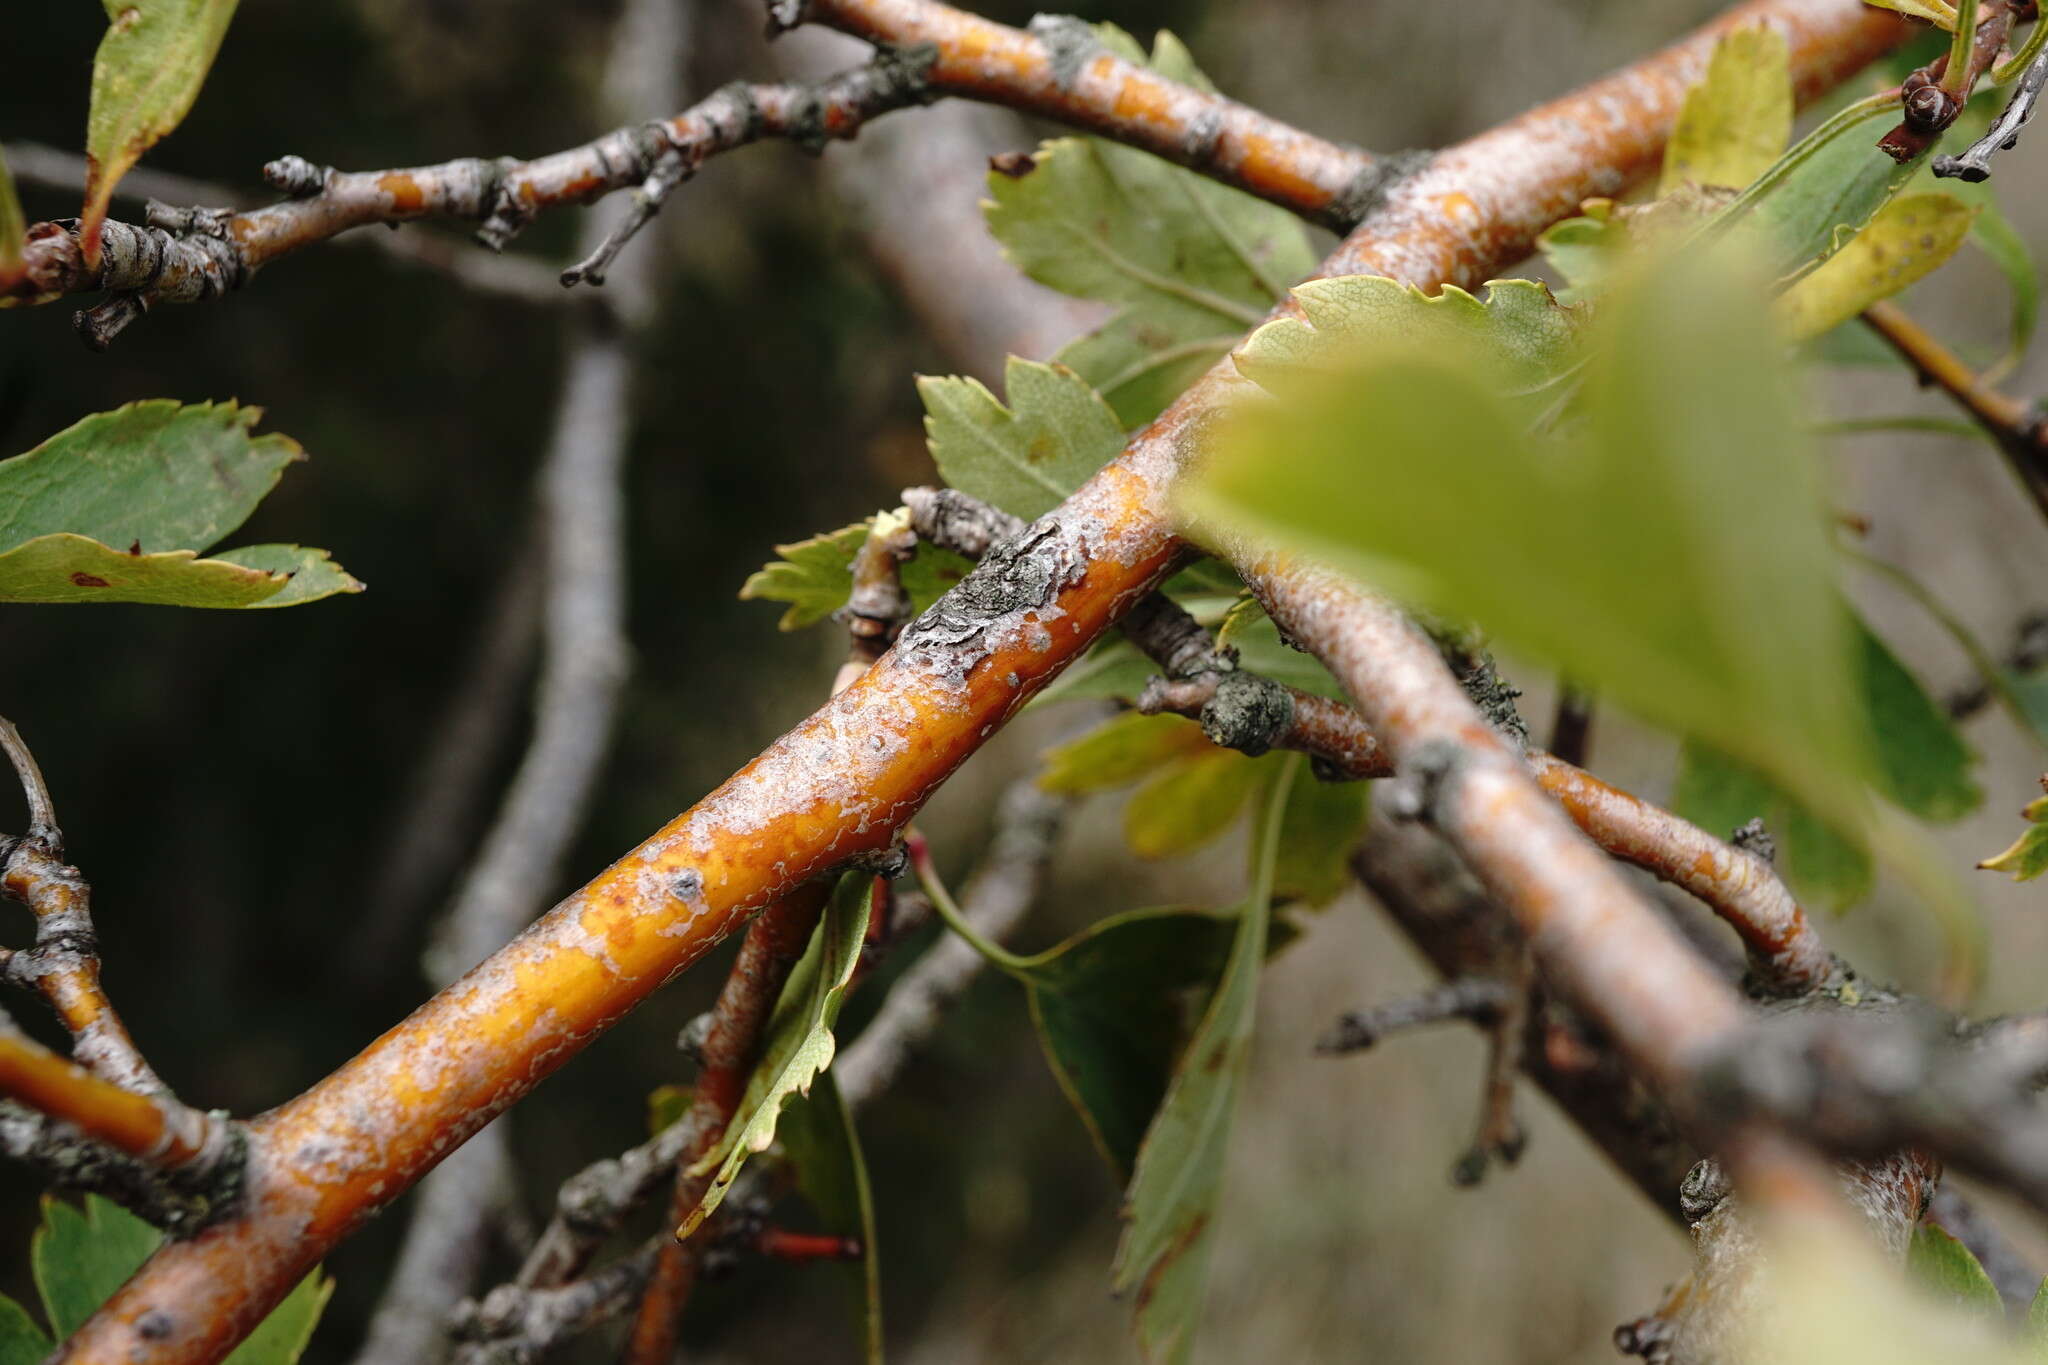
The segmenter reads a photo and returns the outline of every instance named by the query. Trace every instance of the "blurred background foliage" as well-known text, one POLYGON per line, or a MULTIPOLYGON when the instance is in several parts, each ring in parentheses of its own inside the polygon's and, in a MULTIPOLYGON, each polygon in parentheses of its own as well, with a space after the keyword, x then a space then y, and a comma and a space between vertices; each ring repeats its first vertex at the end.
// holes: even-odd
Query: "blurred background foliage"
MULTIPOLYGON (((365 595, 278 614, 12 607, 0 619, 0 711, 22 724, 51 778, 73 859, 93 881, 109 984, 148 1054, 186 1099, 247 1114, 280 1102, 334 1067, 422 998, 417 956, 448 881, 394 918, 370 899, 401 808, 502 581, 531 550, 531 484, 557 389, 565 310, 472 295, 437 273, 330 246, 278 263, 225 302, 161 309, 97 357, 82 351, 61 305, 0 317, 0 453, 17 453, 89 412, 149 397, 252 401, 312 455, 259 510, 243 538, 322 544, 370 586, 365 595)), ((644 340, 630 469, 633 677, 611 758, 557 895, 700 796, 816 703, 844 646, 836 633, 777 634, 774 608, 733 597, 773 545, 856 520, 930 474, 911 375, 956 367, 884 278, 811 162, 778 144, 711 163, 632 250, 669 253, 656 322, 644 340)), ((1423 971, 1355 895, 1328 910, 1270 972, 1212 1288, 1205 1360, 1611 1360, 1610 1331, 1685 1267, 1684 1242, 1532 1095, 1530 1155, 1471 1194, 1447 1183, 1478 1095, 1479 1042, 1456 1032, 1404 1039, 1342 1064, 1306 1055, 1335 1012, 1414 989, 1423 971)), ((862 1116, 877 1192, 892 1347, 901 1361, 1115 1361, 1133 1358, 1106 1282, 1117 1195, 1043 1068, 1014 990, 984 981, 898 1088, 862 1116)), ((356 169, 558 149, 602 131, 595 97, 614 7, 444 0, 245 1, 196 110, 146 164, 247 188, 277 154, 356 169)), ((1222 89, 1321 132, 1378 148, 1443 145, 1637 54, 1716 8, 1705 0, 1498 0, 1439 6, 1379 0, 1098 0, 1082 17, 1181 33, 1222 89)), ((1871 519, 1868 548, 1911 566, 1996 646, 2048 595, 2048 537, 1982 445, 1917 437, 1858 441, 1842 452, 1843 503, 1871 519)), ((515 1140, 539 1215, 562 1176, 642 1135, 647 1091, 683 1074, 671 1040, 721 979, 721 954, 630 1018, 516 1111, 515 1140)), ((693 1305, 686 1334, 696 1360, 852 1359, 835 1287, 823 1272, 753 1264, 693 1305)), ((1131 905, 1236 896, 1238 850, 1134 872, 1108 820, 1077 821, 1024 947, 1131 905)), ((79 147, 99 6, 14 6, 0 137, 79 147)), ((307 1359, 344 1361, 354 1350, 404 1224, 402 1203, 335 1254, 338 1293, 307 1359)), ((1971 723, 1991 801, 1942 841, 1971 860, 2005 845, 2034 760, 1995 710, 1971 723)), ((2031 1005, 2048 937, 2033 891, 1985 879, 1996 952, 1987 1008, 2031 1005)), ((964 771, 927 822, 949 866, 969 863, 996 787, 1035 751, 1029 723, 964 771)), ((696 3, 689 89, 772 71, 754 4, 696 3)), ((1870 973, 1926 984, 1932 929, 1883 897, 1837 930, 1870 973)), ((1995 350, 2005 323, 1996 275, 1966 260, 1914 300, 1925 320, 1995 350)), ((1869 608, 1940 694, 1969 681, 1962 657, 1907 605, 1878 595, 1869 608)), ((1668 790, 1672 746, 1603 717, 1594 766, 1649 796, 1668 790)), ((0 1182, 0 1289, 24 1296, 37 1189, 17 1171, 0 1182)), ((1831 381, 1840 416, 1914 404, 1902 371, 1875 369, 1831 381)), ((2048 215, 2024 150, 2000 169, 2008 212, 2040 252, 2048 215)), ((573 212, 544 216, 514 249, 559 264, 578 226, 573 212)), ((966 159, 941 171, 944 193, 978 197, 983 167, 966 159)), ((75 197, 24 187, 31 219, 75 213, 75 197)), ((473 840, 490 808, 434 814, 473 840)), ((2009 387, 2039 393, 2048 377, 2034 356, 2009 387)), ((496 756, 493 797, 518 757, 516 731, 496 756)), ((984 12, 1021 24, 1031 7, 1006 0, 984 12)), ((1531 677, 1528 715, 1547 715, 1546 687, 1531 677)))

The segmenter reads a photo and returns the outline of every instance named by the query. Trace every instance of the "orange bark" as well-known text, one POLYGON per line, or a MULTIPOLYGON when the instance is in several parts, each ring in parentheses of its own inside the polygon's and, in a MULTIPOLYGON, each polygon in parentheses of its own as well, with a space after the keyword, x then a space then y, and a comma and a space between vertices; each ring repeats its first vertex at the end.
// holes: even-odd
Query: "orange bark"
MULTIPOLYGON (((249 1204, 243 1216, 161 1249, 57 1354, 61 1362, 216 1362, 335 1244, 442 1157, 754 912, 809 877, 884 846, 938 785, 997 728, 1166 574, 1180 548, 1170 529, 1168 495, 1203 419, 1235 381, 1226 364, 1199 383, 1080 491, 963 582, 866 675, 720 787, 311 1090, 250 1124, 249 1204)), ((1718 35, 1739 23, 1770 22, 1787 31, 1798 86, 1809 94, 1863 65, 1901 37, 1903 26, 1853 0, 1757 0, 1640 64, 1441 155, 1400 185, 1325 266, 1331 271, 1379 270, 1420 284, 1473 283, 1524 254, 1538 231, 1589 195, 1614 192, 1652 165, 1689 81, 1699 75, 1718 35), (1463 192, 1475 210, 1454 220, 1436 216, 1437 196, 1463 192)))
POLYGON ((213 1149, 219 1135, 216 1123, 208 1116, 171 1100, 124 1090, 12 1030, 0 1031, 0 1094, 17 1100, 38 1112, 72 1124, 85 1134, 129 1154, 169 1169, 183 1166, 213 1149))

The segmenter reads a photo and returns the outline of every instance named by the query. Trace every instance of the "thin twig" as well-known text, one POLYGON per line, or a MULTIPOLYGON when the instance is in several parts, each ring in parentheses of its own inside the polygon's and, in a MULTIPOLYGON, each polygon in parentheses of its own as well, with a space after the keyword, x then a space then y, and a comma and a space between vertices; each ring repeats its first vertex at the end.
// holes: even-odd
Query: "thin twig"
POLYGON ((2031 119, 2044 87, 2048 87, 2048 51, 2043 51, 2026 67, 2006 106, 1980 139, 1959 156, 1944 155, 1935 158, 1932 164, 1933 174, 1939 177, 1956 177, 1972 183, 1989 179, 1991 157, 2000 151, 2015 148, 2022 127, 2031 119))
POLYGON ((1389 1034, 1440 1022, 1465 1021, 1488 1027, 1501 1019, 1512 991, 1505 982, 1492 976, 1461 975, 1419 994, 1361 1011, 1346 1012, 1316 1044, 1316 1053, 1327 1056, 1340 1056, 1373 1048, 1389 1034))
MULTIPOLYGON (((387 231, 347 233, 338 240, 367 248, 398 262, 435 270, 474 292, 552 308, 579 301, 559 286, 559 271, 527 257, 495 253, 431 232, 412 233, 387 231)), ((244 210, 255 208, 262 198, 233 188, 147 168, 130 169, 115 185, 114 198, 139 203, 152 200, 165 204, 205 204, 244 210)), ((9 142, 3 152, 18 182, 75 194, 86 179, 85 158, 37 143, 9 142)), ((606 295, 585 296, 586 307, 609 307, 606 295)))
POLYGON ((1874 304, 1862 314, 1863 321, 1896 350, 1926 384, 1940 387, 1989 435, 2043 515, 2048 515, 2048 425, 2024 404, 1989 387, 1964 362, 1890 301, 1874 304))
POLYGON ((0 1014, 0 1094, 74 1127, 84 1134, 129 1155, 171 1171, 194 1163, 205 1169, 222 1159, 228 1148, 227 1125, 164 1094, 146 1094, 123 1088, 55 1053, 21 1033, 10 1018, 0 1014))

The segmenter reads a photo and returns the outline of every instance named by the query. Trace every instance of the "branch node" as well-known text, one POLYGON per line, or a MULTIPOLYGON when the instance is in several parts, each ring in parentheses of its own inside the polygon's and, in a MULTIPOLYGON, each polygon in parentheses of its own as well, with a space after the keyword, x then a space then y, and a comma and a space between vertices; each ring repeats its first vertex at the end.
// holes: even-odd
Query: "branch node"
POLYGON ((139 291, 126 291, 108 296, 93 307, 75 312, 72 319, 74 328, 87 347, 96 352, 105 352, 117 336, 131 324, 147 314, 149 307, 148 297, 139 291))
POLYGON ((631 193, 628 210, 588 257, 563 271, 560 278, 565 288, 583 284, 602 286, 609 265, 637 233, 654 217, 669 194, 695 172, 695 161, 672 146, 656 158, 644 182, 631 193))
POLYGON ((1774 864, 1777 853, 1776 842, 1762 819, 1758 817, 1749 820, 1731 832, 1729 842, 1732 846, 1752 854, 1769 864, 1774 864))
POLYGON ((1202 706, 1198 717, 1204 734, 1211 742, 1256 757, 1265 754, 1285 735, 1294 722, 1295 707, 1291 693, 1282 685, 1260 675, 1244 672, 1229 672, 1217 679, 1212 695, 1202 706))
POLYGON ((323 192, 333 171, 331 167, 320 166, 298 155, 286 155, 264 164, 261 176, 271 187, 292 198, 308 198, 323 192))
POLYGON ((1395 187, 1427 166, 1435 158, 1435 152, 1424 149, 1410 149, 1392 153, 1370 160, 1345 187, 1332 197, 1318 215, 1323 225, 1340 234, 1348 234, 1354 227, 1380 208, 1395 187))

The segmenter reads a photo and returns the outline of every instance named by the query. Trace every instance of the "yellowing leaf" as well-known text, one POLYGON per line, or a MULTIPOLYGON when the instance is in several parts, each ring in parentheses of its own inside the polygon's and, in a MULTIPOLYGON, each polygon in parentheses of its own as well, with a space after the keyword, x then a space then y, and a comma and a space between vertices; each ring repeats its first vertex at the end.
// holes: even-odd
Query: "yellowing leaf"
POLYGON ((795 965, 771 1014, 762 1051, 740 1103, 718 1145, 691 1168, 692 1175, 714 1174, 702 1199, 676 1232, 686 1238, 718 1207, 750 1157, 773 1144, 782 1107, 793 1096, 811 1093, 813 1079, 830 1065, 836 1050, 833 1028, 859 956, 872 905, 874 875, 862 870, 841 875, 803 957, 795 965))
POLYGON ((0 554, 0 603, 134 602, 194 607, 235 608, 255 606, 282 591, 288 580, 283 576, 214 559, 201 559, 190 549, 134 556, 85 537, 61 533, 39 537, 0 554))
POLYGON ((1793 341, 1815 337, 1861 313, 1869 305, 1897 294, 1947 261, 1967 238, 1978 211, 1946 193, 1904 195, 1891 202, 1831 258, 1793 285, 1778 301, 1778 314, 1793 341))
POLYGON ((866 1165, 851 1114, 829 1070, 819 1075, 809 1094, 793 1101, 784 1111, 781 1124, 783 1143, 796 1169, 799 1189, 820 1219, 823 1231, 859 1242, 860 1257, 838 1262, 835 1267, 847 1286, 863 1360, 869 1365, 881 1365, 883 1358, 883 1323, 873 1197, 866 1165))
POLYGON ((1742 29, 1726 36, 1717 44, 1704 79, 1688 92, 1667 147, 1658 193, 1664 196, 1685 183, 1742 189, 1776 161, 1791 135, 1793 105, 1787 44, 1776 30, 1760 26, 1742 29))
POLYGON ((1052 508, 1124 448, 1124 431, 1115 413, 1085 380, 1065 366, 1011 358, 1005 371, 1007 408, 977 379, 920 377, 917 388, 927 410, 926 427, 932 456, 946 484, 1029 521, 1052 508))
MULTIPOLYGON (((2030 823, 2028 828, 2014 844, 2001 853, 1978 864, 1981 869, 2010 873, 2016 881, 2033 880, 2048 871, 2048 795, 2030 802, 2021 813, 2030 823)), ((2043 779, 2044 788, 2048 788, 2048 778, 2043 779)))
POLYGON ((1121 713, 1085 735, 1047 752, 1038 784, 1047 791, 1079 795, 1124 786, 1178 760, 1215 749, 1196 724, 1176 715, 1146 715, 1133 711, 1121 713))
POLYGON ((1210 746, 1210 750, 1171 765, 1133 793, 1124 810, 1124 832, 1127 844, 1142 858, 1163 859, 1190 853, 1219 837, 1229 828, 1258 784, 1258 764, 1236 751, 1210 746))
POLYGON ((1957 12, 1946 0, 1864 0, 1868 4, 1922 20, 1946 31, 1953 31, 1957 22, 1957 12))
POLYGON ((114 186, 143 153, 178 125, 195 101, 235 11, 237 0, 104 0, 110 25, 96 52, 87 130, 88 174, 80 230, 87 265, 97 264, 102 223, 114 186))

